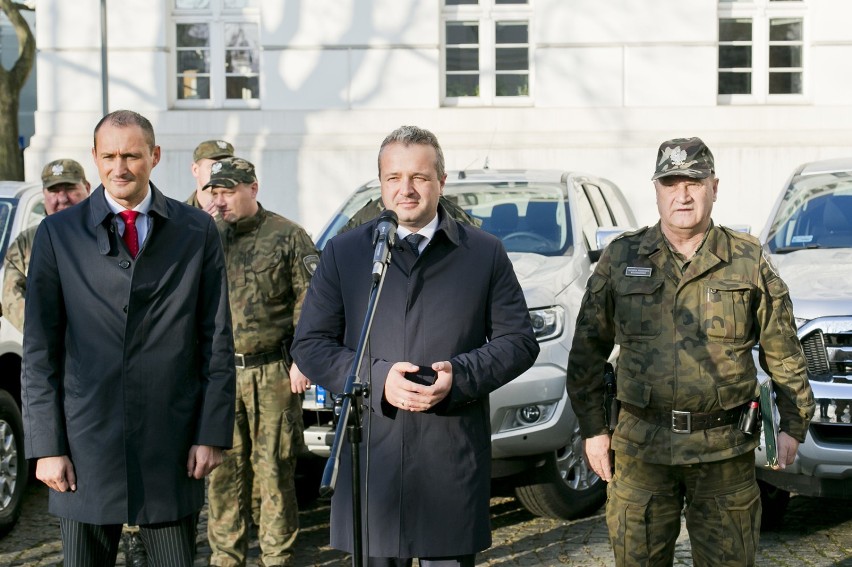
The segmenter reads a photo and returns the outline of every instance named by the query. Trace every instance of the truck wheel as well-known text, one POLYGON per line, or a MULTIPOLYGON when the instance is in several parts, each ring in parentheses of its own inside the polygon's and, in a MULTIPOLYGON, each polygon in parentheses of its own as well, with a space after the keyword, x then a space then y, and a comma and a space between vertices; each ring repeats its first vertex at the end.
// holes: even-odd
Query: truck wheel
POLYGON ((783 524, 783 517, 790 500, 790 492, 774 486, 761 480, 757 480, 760 491, 762 508, 761 519, 761 531, 778 529, 783 524))
POLYGON ((22 499, 28 476, 28 464, 24 454, 24 444, 22 420, 18 406, 12 396, 4 390, 0 390, 0 535, 3 535, 12 529, 20 514, 23 501, 22 499))
POLYGON ((535 515, 567 520, 588 516, 601 508, 606 498, 606 485, 588 466, 583 456, 583 441, 579 431, 579 425, 576 425, 571 444, 546 456, 544 464, 533 471, 526 482, 515 487, 515 496, 525 508, 535 515))

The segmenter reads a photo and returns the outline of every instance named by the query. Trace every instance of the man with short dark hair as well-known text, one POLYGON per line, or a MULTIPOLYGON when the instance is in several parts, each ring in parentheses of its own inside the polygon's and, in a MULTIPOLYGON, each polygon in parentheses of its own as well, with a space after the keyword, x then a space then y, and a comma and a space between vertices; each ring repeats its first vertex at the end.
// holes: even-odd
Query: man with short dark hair
MULTIPOLYGON (((12 325, 22 332, 24 327, 24 300, 26 289, 26 279, 33 241, 38 226, 34 226, 22 231, 10 245, 4 259, 3 296, 2 294, 3 314, 12 325)), ((70 159, 57 159, 46 164, 42 172, 42 188, 45 212, 48 216, 77 204, 89 195, 90 185, 86 179, 84 169, 77 161, 70 159)))
POLYGON ((28 277, 27 301, 23 351, 22 397, 26 458, 36 459, 36 477, 50 487, 49 511, 60 518, 65 566, 114 566, 122 524, 139 525, 150 563, 154 567, 192 567, 195 553, 196 516, 204 502, 204 478, 223 461, 223 450, 231 446, 234 410, 234 355, 224 258, 219 235, 212 216, 163 195, 149 180, 161 156, 150 121, 135 112, 123 110, 107 115, 96 125, 92 153, 102 184, 80 205, 44 218, 36 234, 28 277))
POLYGON ((196 188, 185 202, 194 207, 205 210, 213 216, 216 211, 209 192, 203 190, 210 178, 210 171, 213 164, 220 159, 234 156, 234 149, 232 144, 224 140, 218 139, 213 139, 200 142, 193 152, 193 162, 191 166, 191 172, 196 182, 196 188))
MULTIPOLYGON (((491 454, 488 395, 532 366, 539 351, 523 294, 505 249, 495 236, 453 219, 439 202, 446 178, 443 154, 434 134, 421 128, 403 125, 385 138, 377 155, 383 205, 397 214, 399 245, 393 249, 375 314, 361 378, 372 383, 366 402, 362 464, 369 461, 369 474, 361 476, 361 492, 365 496, 362 522, 369 534, 368 566, 410 566, 416 556, 423 567, 473 567, 476 553, 491 546, 489 502, 491 454)), ((302 311, 292 352, 305 375, 332 392, 341 392, 352 367, 373 279, 374 220, 332 238, 324 249, 302 311)), ((340 470, 332 503, 331 546, 353 552, 353 535, 350 447, 342 449, 340 470)))
POLYGON ((586 457, 595 473, 609 483, 606 516, 617 566, 672 565, 683 513, 686 519, 694 564, 699 567, 752 566, 759 538, 761 506, 755 475, 754 450, 760 439, 760 428, 742 430, 739 420, 759 391, 752 350, 759 345, 761 365, 774 382, 780 418, 778 453, 780 469, 794 462, 799 443, 805 439, 815 405, 807 374, 807 366, 797 334, 788 290, 755 237, 714 224, 711 215, 718 188, 713 154, 700 138, 667 139, 659 147, 653 181, 660 220, 656 225, 623 235, 608 245, 589 279, 578 317, 567 370, 567 387, 585 444, 586 457), (622 407, 612 435, 606 421, 604 367, 616 343, 620 346, 617 362, 617 397, 622 407), (615 450, 614 475, 609 449, 615 450))

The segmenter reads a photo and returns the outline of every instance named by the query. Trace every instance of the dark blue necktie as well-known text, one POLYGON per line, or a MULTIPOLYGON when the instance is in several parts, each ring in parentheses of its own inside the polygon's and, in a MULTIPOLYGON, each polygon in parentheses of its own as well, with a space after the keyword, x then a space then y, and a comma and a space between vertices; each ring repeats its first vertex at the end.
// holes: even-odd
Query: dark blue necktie
POLYGON ((405 240, 409 246, 416 257, 420 255, 419 247, 420 242, 426 237, 416 233, 412 233, 405 237, 404 241, 405 240))

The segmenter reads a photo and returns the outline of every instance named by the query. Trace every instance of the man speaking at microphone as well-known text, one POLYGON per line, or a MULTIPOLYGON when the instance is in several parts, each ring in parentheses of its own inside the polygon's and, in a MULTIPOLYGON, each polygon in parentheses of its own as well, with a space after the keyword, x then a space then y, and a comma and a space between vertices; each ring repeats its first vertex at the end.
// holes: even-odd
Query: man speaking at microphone
MULTIPOLYGON (((387 209, 396 213, 399 223, 359 377, 372 385, 365 403, 361 466, 362 523, 370 533, 363 540, 369 566, 410 566, 416 556, 424 567, 474 566, 475 554, 490 546, 489 499, 491 457, 488 395, 532 366, 538 352, 525 300, 502 242, 487 233, 451 219, 439 202, 446 178, 442 149, 431 131, 404 125, 387 136, 381 145, 378 161, 382 200, 387 209)), ((352 367, 374 277, 375 248, 384 244, 375 234, 380 222, 392 222, 392 216, 381 217, 336 237, 327 244, 305 300, 292 351, 298 366, 314 381, 332 391, 341 392, 352 367)), ((331 546, 353 552, 350 452, 346 446, 341 451, 340 472, 332 502, 331 546)))

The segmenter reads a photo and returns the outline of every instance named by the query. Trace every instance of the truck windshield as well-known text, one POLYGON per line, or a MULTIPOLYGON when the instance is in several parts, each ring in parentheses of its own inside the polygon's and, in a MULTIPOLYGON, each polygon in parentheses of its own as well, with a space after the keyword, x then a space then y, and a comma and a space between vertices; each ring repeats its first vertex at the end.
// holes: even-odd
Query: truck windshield
POLYGON ((522 252, 546 255, 563 255, 572 243, 567 205, 564 199, 561 186, 556 184, 515 182, 490 182, 486 183, 447 185, 444 193, 470 214, 481 221, 481 228, 500 238, 508 252, 522 252))
POLYGON ((802 249, 827 248, 852 248, 852 178, 848 172, 842 172, 803 177, 794 180, 787 192, 770 229, 767 240, 769 251, 773 253, 787 253, 802 249))
MULTIPOLYGON (((561 185, 555 184, 511 181, 475 182, 452 183, 448 181, 443 195, 480 222, 480 227, 501 239, 507 251, 533 253, 550 256, 569 254, 573 243, 568 206, 561 185)), ((322 249, 327 241, 355 216, 362 214, 361 208, 373 207, 364 220, 374 218, 381 210, 374 205, 380 197, 380 188, 376 185, 362 188, 351 197, 323 230, 317 241, 318 248, 322 249)))

